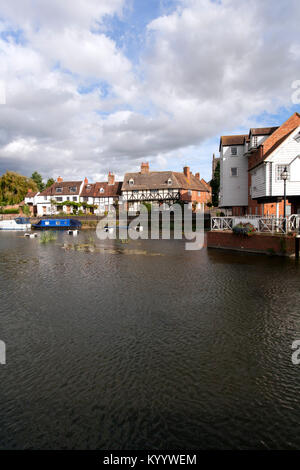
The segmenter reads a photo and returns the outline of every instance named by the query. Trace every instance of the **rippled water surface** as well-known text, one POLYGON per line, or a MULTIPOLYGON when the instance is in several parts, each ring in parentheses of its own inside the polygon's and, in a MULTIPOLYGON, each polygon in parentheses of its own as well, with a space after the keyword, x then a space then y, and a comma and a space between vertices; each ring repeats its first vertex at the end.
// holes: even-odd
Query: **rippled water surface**
POLYGON ((42 245, 38 239, 25 239, 18 233, 0 233, 0 338, 7 344, 7 366, 0 366, 0 448, 41 449, 200 449, 300 448, 300 367, 291 363, 291 343, 300 337, 300 266, 288 259, 208 250, 186 252, 182 241, 137 241, 122 245, 115 241, 93 242, 93 232, 83 232, 76 238, 60 232, 57 241, 42 245))

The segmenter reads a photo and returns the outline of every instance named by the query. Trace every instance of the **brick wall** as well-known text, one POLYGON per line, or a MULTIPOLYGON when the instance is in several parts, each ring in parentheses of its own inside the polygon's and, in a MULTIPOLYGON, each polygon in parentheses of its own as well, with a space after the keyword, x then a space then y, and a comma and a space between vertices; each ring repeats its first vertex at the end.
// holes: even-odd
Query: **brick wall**
POLYGON ((233 234, 231 231, 226 232, 224 231, 211 231, 207 233, 207 246, 213 248, 221 248, 259 253, 270 253, 290 255, 295 254, 295 236, 285 236, 262 234, 256 234, 250 237, 241 236, 233 234), (284 248, 286 252, 283 252, 284 248))

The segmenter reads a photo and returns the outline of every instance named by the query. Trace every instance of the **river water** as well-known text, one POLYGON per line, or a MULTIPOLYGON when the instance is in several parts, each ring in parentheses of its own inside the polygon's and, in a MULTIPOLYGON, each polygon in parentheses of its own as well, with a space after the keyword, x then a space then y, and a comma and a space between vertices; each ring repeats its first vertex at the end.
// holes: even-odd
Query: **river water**
POLYGON ((184 251, 184 241, 132 241, 123 245, 118 242, 96 240, 92 231, 85 231, 76 238, 60 232, 56 241, 43 245, 36 239, 26 239, 19 233, 0 233, 0 339, 6 342, 8 364, 0 366, 0 449, 182 449, 294 449, 300 447, 300 366, 291 364, 292 342, 300 337, 300 265, 289 259, 212 250, 184 251))

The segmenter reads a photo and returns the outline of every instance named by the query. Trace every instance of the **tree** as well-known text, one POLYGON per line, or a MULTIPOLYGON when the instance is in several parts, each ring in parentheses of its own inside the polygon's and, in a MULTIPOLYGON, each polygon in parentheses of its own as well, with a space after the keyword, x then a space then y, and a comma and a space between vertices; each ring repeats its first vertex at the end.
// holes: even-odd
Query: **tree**
POLYGON ((0 177, 0 204, 5 205, 10 205, 17 204, 23 201, 29 189, 33 191, 37 192, 38 190, 37 184, 31 179, 27 177, 11 171, 8 171, 0 177))
POLYGON ((53 178, 50 178, 47 180, 46 187, 47 188, 51 186, 55 183, 55 180, 53 178))
POLYGON ((212 203, 214 207, 218 207, 219 203, 220 180, 220 162, 218 162, 216 166, 213 178, 210 183, 210 184, 212 188, 212 203))
POLYGON ((36 170, 32 175, 31 177, 34 182, 36 183, 39 190, 40 191, 42 191, 45 187, 44 183, 43 182, 42 177, 36 170))

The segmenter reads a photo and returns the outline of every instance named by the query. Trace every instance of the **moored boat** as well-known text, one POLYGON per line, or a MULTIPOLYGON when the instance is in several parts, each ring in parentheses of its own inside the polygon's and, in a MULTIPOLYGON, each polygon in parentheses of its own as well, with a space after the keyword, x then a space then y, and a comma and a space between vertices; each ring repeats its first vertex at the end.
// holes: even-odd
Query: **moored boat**
POLYGON ((33 224, 32 225, 32 229, 41 230, 50 230, 48 229, 57 230, 77 230, 81 228, 81 222, 75 219, 43 219, 38 222, 39 223, 33 224))
POLYGON ((9 220, 4 220, 0 221, 0 230, 4 230, 17 231, 21 230, 22 231, 26 230, 30 230, 31 226, 29 218, 21 217, 17 217, 17 218, 9 220))

